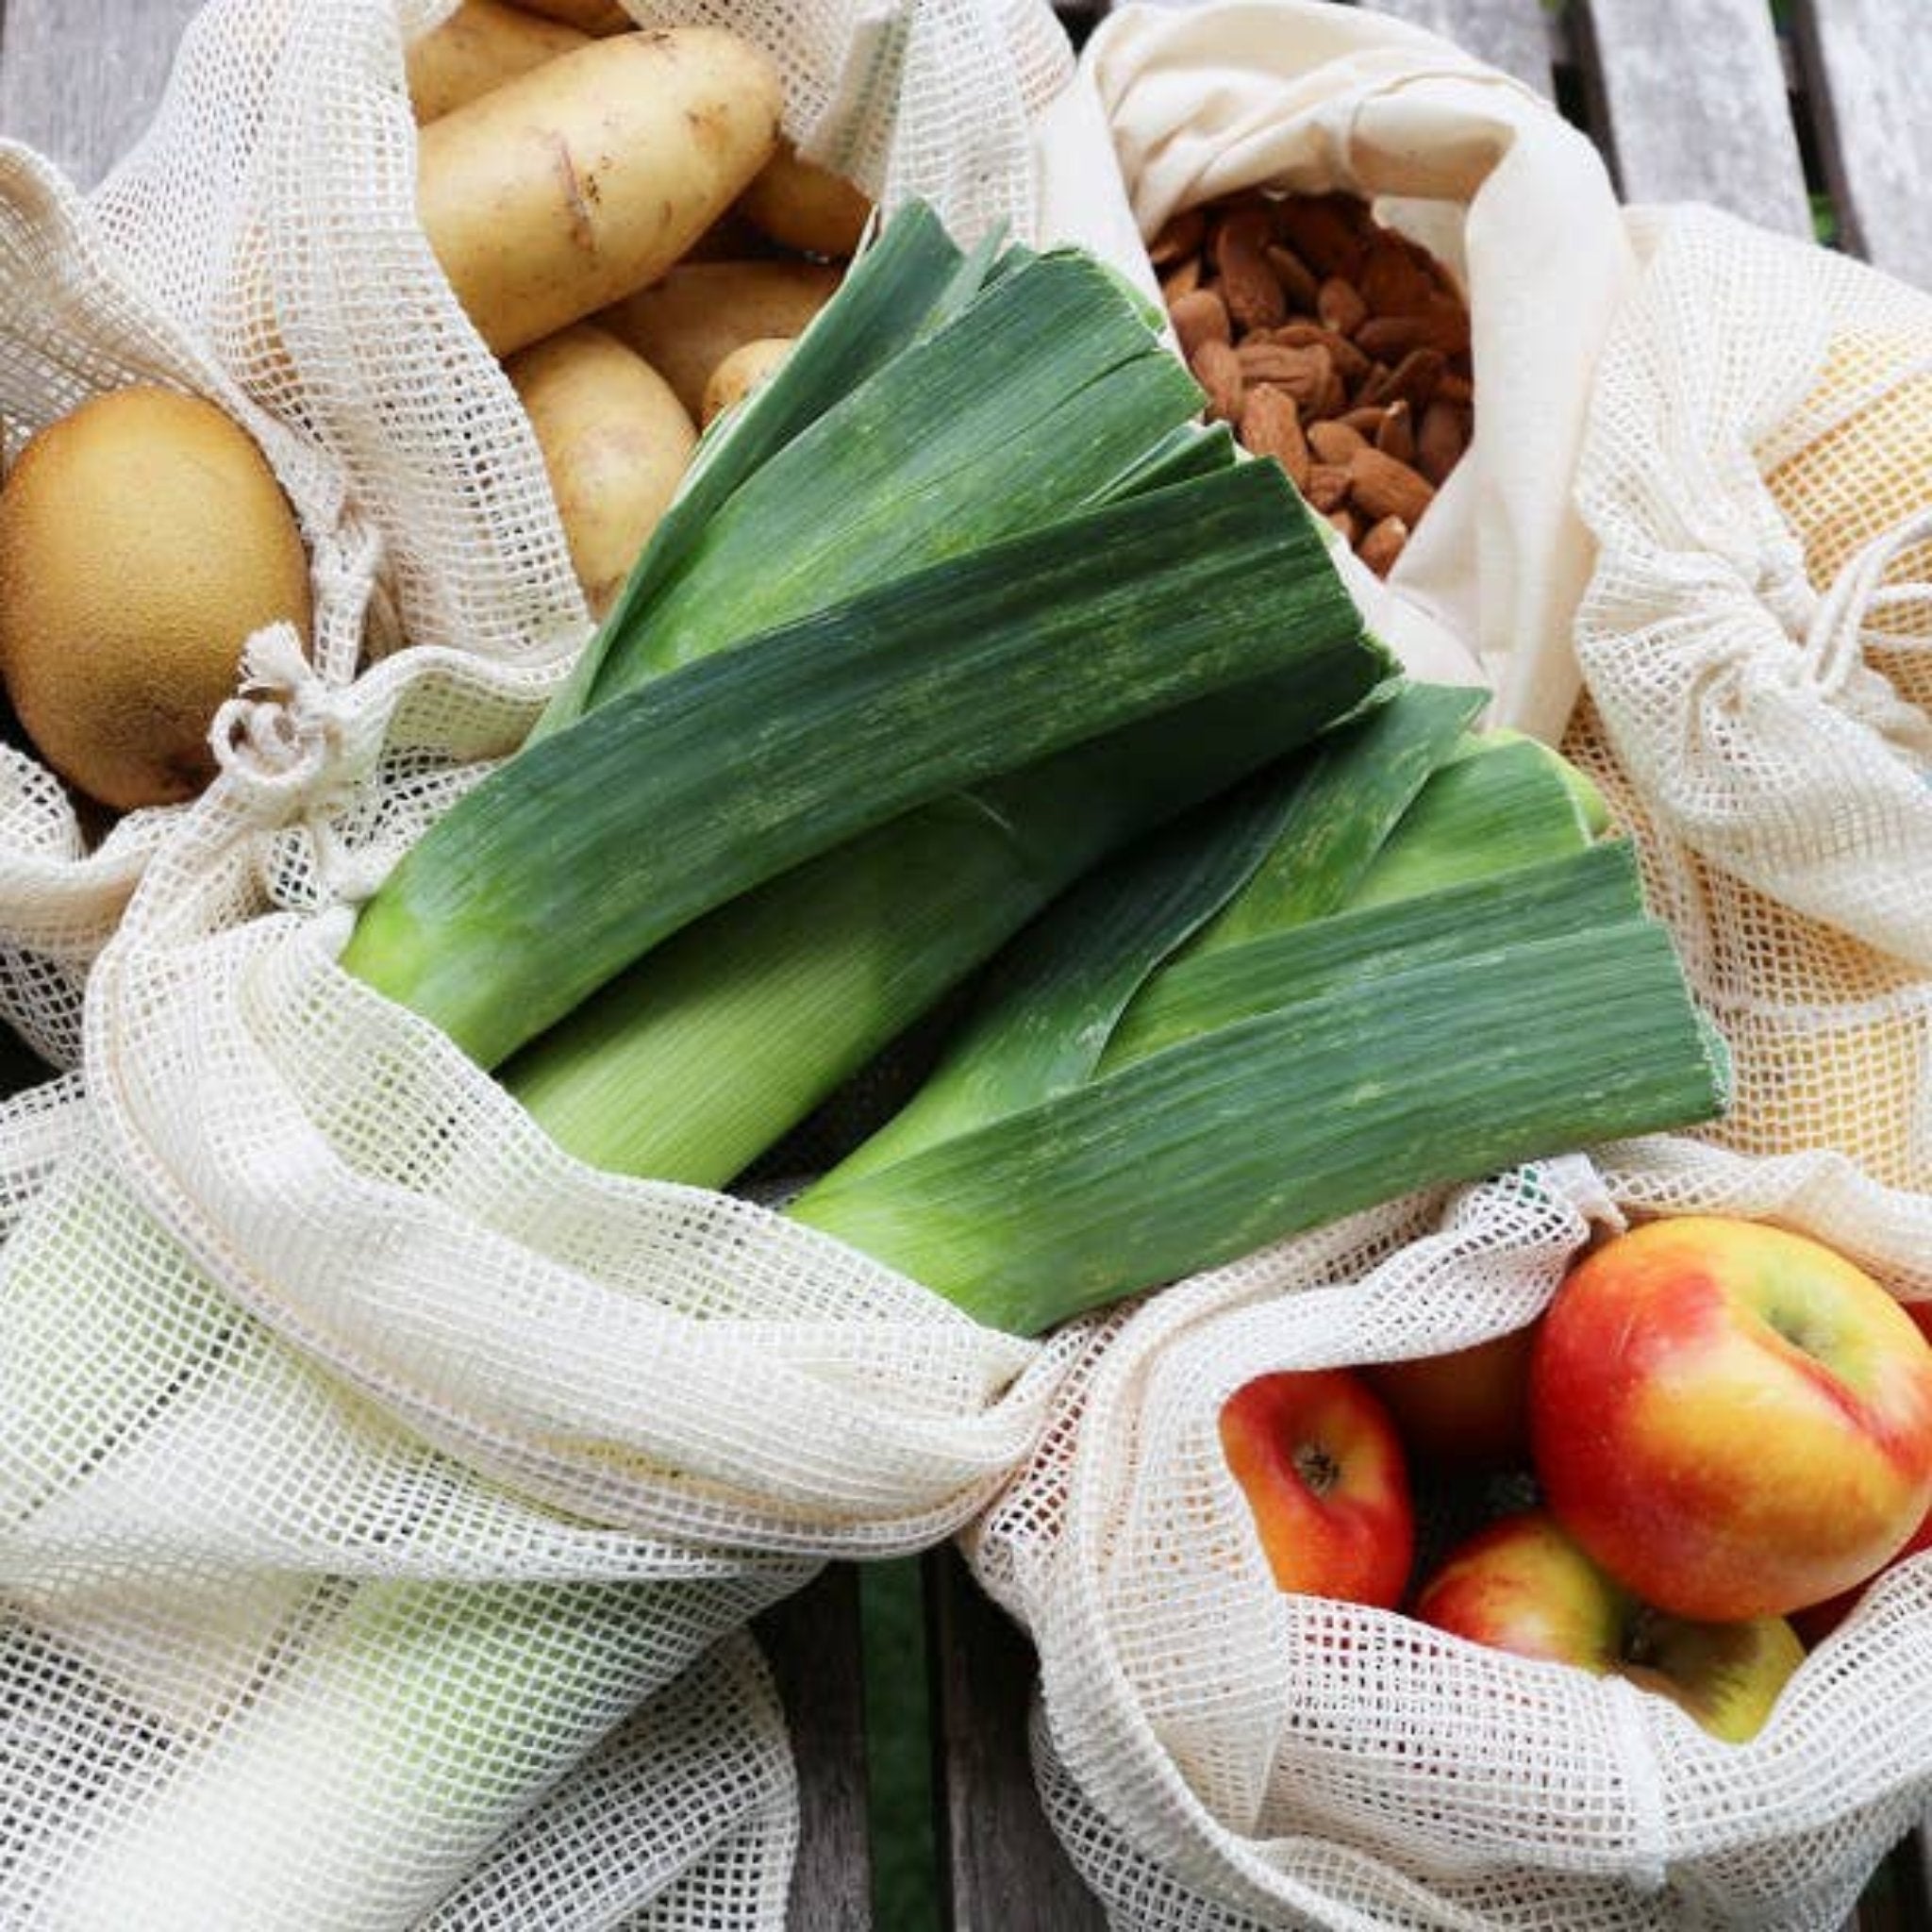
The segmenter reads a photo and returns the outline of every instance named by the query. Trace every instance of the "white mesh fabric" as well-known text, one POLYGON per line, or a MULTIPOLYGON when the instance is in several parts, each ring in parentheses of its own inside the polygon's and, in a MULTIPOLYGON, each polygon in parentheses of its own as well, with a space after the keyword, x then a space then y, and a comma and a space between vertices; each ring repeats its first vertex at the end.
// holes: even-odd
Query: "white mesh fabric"
POLYGON ((1712 211, 1678 210, 1651 223, 1650 257, 1639 293, 1619 322, 1598 387, 1578 495, 1602 548, 1577 636, 1589 692, 1564 741, 1637 839, 1652 903, 1670 922, 1691 981, 1732 1048, 1735 1093, 1724 1120, 1699 1137, 1644 1152, 1625 1180, 1637 1199, 1798 1198, 1833 1241, 1918 1296, 1932 1294, 1932 297, 1842 258, 1761 234, 1712 211))
MULTIPOLYGON (((162 107, 138 147, 85 199, 32 153, 0 143, 0 411, 12 444, 96 392, 139 380, 205 393, 232 411, 260 442, 296 510, 311 553, 317 606, 313 669, 335 691, 401 642, 459 650, 503 671, 503 688, 525 691, 555 676, 590 628, 541 458, 513 390, 457 306, 414 216, 415 136, 403 77, 402 47, 451 11, 456 0, 211 0, 187 29, 162 107)), ((885 8, 840 0, 669 0, 633 9, 652 25, 711 20, 763 44, 785 76, 787 125, 808 151, 850 169, 890 207, 919 194, 967 239, 1002 221, 1019 240, 1036 237, 1030 127, 1073 64, 1047 0, 908 0, 885 8)), ((104 830, 28 753, 0 746, 0 1013, 58 1064, 76 1059, 85 974, 179 808, 134 813, 104 830)))
MULTIPOLYGON (((0 794, 0 1000, 42 1049, 87 1071, 0 1112, 0 1924, 146 1928, 777 1927, 797 1820, 781 1720, 757 1658, 729 1634, 831 1556, 908 1551, 950 1534, 1008 1476, 1042 1424, 1061 1354, 986 1333, 908 1283, 742 1200, 598 1176, 566 1159, 442 1037, 346 979, 333 960, 353 907, 449 802, 520 741, 588 628, 528 425, 442 283, 416 225, 401 49, 449 0, 215 0, 193 24, 154 129, 89 202, 24 151, 0 149, 1 410, 18 433, 117 383, 156 379, 213 396, 258 436, 296 507, 314 558, 318 634, 307 655, 286 628, 260 633, 214 734, 221 774, 192 806, 129 818, 93 847, 69 798, 29 758, 8 763, 0 794)), ((1024 122, 1068 63, 1057 25, 1039 1, 923 0, 881 17, 832 6, 708 10, 773 46, 794 90, 787 121, 824 151, 849 141, 888 197, 921 191, 966 235, 1004 213, 1032 233, 1024 122), (867 33, 895 44, 894 65, 867 69, 867 33), (857 108, 852 79, 893 75, 857 108)))
MULTIPOLYGON (((1472 1188, 1397 1202, 1184 1285, 1090 1332, 1040 1456, 972 1532, 976 1573, 1035 1635, 1042 1668, 1035 1761, 1054 1824, 1119 1932, 1318 1926, 1325 1928, 1822 1928, 1840 1924, 1879 1858, 1923 1810, 1932 1775, 1932 1559, 1899 1566, 1803 1666, 1759 1737, 1740 1746, 1715 1740, 1664 1698, 1441 1636, 1407 1616, 1277 1591, 1218 1438, 1220 1406, 1253 1375, 1445 1351, 1532 1320, 1596 1222, 1621 1215, 1588 1164, 1569 1159, 1472 1188)), ((1423 1491, 1419 1568, 1485 1513, 1523 1501, 1510 1478, 1423 1491)), ((1778 1217, 1805 1226, 1798 1205, 1783 1201, 1778 1217)))

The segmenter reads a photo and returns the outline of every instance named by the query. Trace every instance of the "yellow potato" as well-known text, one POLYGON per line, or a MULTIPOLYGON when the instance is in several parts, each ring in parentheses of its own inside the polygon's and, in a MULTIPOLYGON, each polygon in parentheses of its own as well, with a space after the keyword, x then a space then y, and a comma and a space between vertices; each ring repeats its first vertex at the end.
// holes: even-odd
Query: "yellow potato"
POLYGON ((116 810, 179 802, 199 791, 215 771, 208 732, 217 708, 235 692, 241 652, 255 630, 286 619, 307 638, 312 619, 308 560, 293 514, 257 443, 215 404, 165 390, 132 386, 93 399, 34 436, 0 491, 0 670, 20 721, 48 764, 73 785, 116 810))
POLYGON ((774 149, 782 96, 776 70, 757 47, 722 28, 693 26, 599 39, 522 75, 425 126, 419 146, 418 208, 424 227, 460 303, 486 341, 500 355, 510 353, 591 314, 662 275, 731 204, 774 149))
POLYGON ((626 30, 636 24, 617 0, 522 0, 530 10, 575 26, 589 34, 602 36, 626 30))
POLYGON ((652 363, 695 418, 702 410, 705 386, 712 371, 733 351, 757 339, 797 336, 838 286, 840 272, 823 264, 774 260, 685 263, 671 270, 662 279, 606 311, 598 321, 652 363))
POLYGON ((574 568, 593 612, 601 617, 617 594, 650 534, 675 493, 698 440, 691 418, 656 370, 611 336, 591 325, 577 325, 512 357, 505 365, 534 428, 568 539, 574 568))
POLYGON ((705 386, 700 412, 700 426, 708 426, 719 415, 741 401, 776 372, 794 345, 791 338, 763 338, 745 343, 726 356, 713 370, 705 386))
POLYGON ((438 27, 416 42, 408 50, 406 65, 412 106, 418 125, 430 123, 533 68, 586 44, 590 37, 575 27, 495 0, 467 0, 438 27))
POLYGON ((850 179, 801 158, 786 141, 739 199, 738 209, 757 229, 779 244, 804 253, 846 260, 854 254, 874 205, 850 179))

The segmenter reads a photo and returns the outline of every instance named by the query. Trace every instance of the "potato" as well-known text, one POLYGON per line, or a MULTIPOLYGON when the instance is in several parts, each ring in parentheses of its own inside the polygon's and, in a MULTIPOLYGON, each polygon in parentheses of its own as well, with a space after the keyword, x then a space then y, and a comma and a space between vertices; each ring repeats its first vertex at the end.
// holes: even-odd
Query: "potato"
POLYGON ((636 23, 617 0, 522 0, 528 9, 574 26, 588 34, 604 36, 630 29, 636 23))
POLYGON ((648 537, 675 495, 697 442, 696 429, 670 388, 644 359, 601 329, 581 323, 521 352, 505 365, 535 430, 566 533, 575 572, 593 612, 601 618, 614 599, 648 537))
POLYGON ((215 771, 208 732, 217 708, 235 692, 242 649, 257 629, 286 619, 307 639, 312 620, 308 558, 292 513, 257 443, 215 404, 165 390, 134 386, 93 399, 34 436, 0 491, 0 671, 21 722, 46 762, 72 785, 116 810, 179 802, 199 791, 215 771))
POLYGON ((644 358, 664 377, 693 418, 702 412, 705 385, 713 370, 735 350, 756 339, 797 336, 838 287, 839 271, 822 264, 774 260, 688 263, 673 269, 661 280, 605 312, 598 321, 644 358))
POLYGON ((494 0, 467 0, 438 27, 414 42, 408 50, 406 65, 412 106, 418 125, 429 123, 533 68, 588 43, 589 36, 574 27, 494 0))
POLYGON ((847 178, 800 157, 789 142, 785 142, 739 199, 738 209, 758 231, 784 246, 804 253, 838 259, 851 258, 873 210, 872 201, 847 178))
POLYGON ((507 355, 578 321, 661 275, 733 202, 775 148, 781 100, 778 74, 760 50, 724 29, 692 26, 600 39, 533 69, 425 126, 419 143, 418 205, 423 225, 461 305, 492 351, 507 355))
POLYGON ((794 341, 789 338, 762 338, 743 344, 729 354, 713 369, 704 388, 699 423, 706 427, 718 416, 748 395, 776 372, 791 350, 794 341))

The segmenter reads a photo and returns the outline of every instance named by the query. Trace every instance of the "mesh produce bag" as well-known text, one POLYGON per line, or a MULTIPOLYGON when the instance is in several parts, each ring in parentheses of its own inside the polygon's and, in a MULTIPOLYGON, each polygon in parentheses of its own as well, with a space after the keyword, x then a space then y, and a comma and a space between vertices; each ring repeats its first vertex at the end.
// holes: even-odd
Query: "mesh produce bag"
POLYGON ((1914 1296, 1932 1294, 1932 298, 1847 259, 1782 241, 1711 211, 1683 210, 1649 222, 1647 270, 1607 356, 1579 477, 1579 502, 1602 549, 1575 637, 1589 691, 1564 741, 1638 839, 1652 906, 1671 924, 1693 986, 1729 1040, 1735 1096, 1724 1120, 1701 1137, 1641 1150, 1660 1194, 1690 1201, 1798 1191, 1827 1241, 1883 1265, 1914 1296))
MULTIPOLYGON (((988 1333, 906 1281, 743 1200, 598 1175, 567 1158, 444 1038, 336 968, 351 911, 447 805, 524 737, 589 628, 535 443, 507 383, 456 307, 416 224, 402 45, 449 9, 358 0, 219 0, 195 21, 153 132, 92 199, 21 149, 0 150, 0 408, 17 433, 112 385, 156 379, 210 395, 257 435, 303 521, 318 593, 313 649, 278 626, 251 641, 241 691, 216 723, 219 776, 194 804, 128 818, 91 852, 66 794, 25 756, 7 767, 39 820, 0 824, 0 997, 37 1044, 84 1072, 0 1110, 0 1923, 64 1927, 773 1926, 782 1923, 797 1810, 780 1714, 743 1623, 834 1556, 887 1555, 943 1539, 1011 1474, 1041 1425, 1059 1353, 988 1333)), ((1045 8, 921 2, 900 10, 710 8, 780 55, 794 134, 887 194, 925 192, 963 235, 1030 201, 1024 121, 1068 59, 1045 8)))
POLYGON ((1050 234, 1083 241, 1153 286, 1143 246, 1176 211, 1251 189, 1367 196, 1380 217, 1428 247, 1461 284, 1470 305, 1475 404, 1474 440, 1382 586, 1363 569, 1350 580, 1375 626, 1417 674, 1451 682, 1476 682, 1471 649, 1517 724, 1554 737, 1575 693, 1550 662, 1524 663, 1521 641, 1565 638, 1591 567, 1591 544, 1570 498, 1591 374, 1608 319, 1634 270, 1605 166, 1588 140, 1524 86, 1421 29, 1369 11, 1309 0, 1220 0, 1182 9, 1128 5, 1101 24, 1083 53, 1074 84, 1044 117, 1041 137, 1042 223, 1050 234), (1096 140, 1113 142, 1119 176, 1091 164, 1096 140))
MULTIPOLYGON (((589 627, 536 441, 508 382, 461 313, 415 219, 415 136, 402 69, 402 46, 453 11, 453 0, 215 0, 188 26, 166 98, 144 141, 86 198, 32 151, 0 142, 0 409, 13 444, 94 393, 142 380, 200 392, 230 410, 260 443, 298 515, 314 563, 314 672, 332 690, 401 642, 475 655, 498 670, 495 690, 528 694, 554 679, 589 627)), ((966 238, 1002 220, 1024 239, 1034 232, 1030 121, 1072 66, 1064 37, 1043 0, 919 0, 883 8, 844 0, 703 5, 637 7, 645 24, 714 21, 763 44, 784 76, 788 131, 891 205, 920 194, 966 238)), ((76 1059, 85 974, 179 808, 149 808, 97 825, 29 750, 0 743, 0 1013, 58 1065, 76 1059)))
MULTIPOLYGON (((1256 1374, 1435 1354, 1521 1326, 1539 1311, 1593 1227, 1618 1224, 1621 1201, 1676 1207, 1657 1180, 1572 1158, 1375 1209, 1170 1291, 1115 1322, 1091 1324, 1042 1454, 972 1534, 980 1579, 1033 1631, 1042 1664, 1034 1741, 1042 1794, 1058 1835, 1120 1932, 1287 1927, 1819 1928, 1840 1925, 1883 1852, 1915 1821, 1932 1786, 1932 1559, 1900 1564, 1868 1592, 1855 1617, 1802 1664, 1761 1733, 1742 1745, 1716 1740, 1665 1697, 1448 1638, 1400 1613, 1279 1591, 1218 1436, 1222 1403, 1256 1374)), ((1423 1492, 1418 1571, 1482 1517, 1524 1500, 1516 1478, 1423 1492)), ((1760 1189, 1743 1207, 1814 1232, 1800 1194, 1760 1189)))

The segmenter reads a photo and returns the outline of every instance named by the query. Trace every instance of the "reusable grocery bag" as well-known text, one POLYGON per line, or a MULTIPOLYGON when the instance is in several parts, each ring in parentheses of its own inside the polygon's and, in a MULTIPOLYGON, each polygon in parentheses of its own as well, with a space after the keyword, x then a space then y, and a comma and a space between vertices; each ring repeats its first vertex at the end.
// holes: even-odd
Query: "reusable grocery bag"
MULTIPOLYGON (((1032 1739, 1043 1800, 1059 1838, 1118 1932, 1246 1932, 1265 1928, 1700 1928, 1780 1932, 1841 1925, 1881 1856, 1922 1815, 1932 1786, 1932 1557, 1898 1565, 1869 1590, 1855 1616, 1803 1662, 1761 1732, 1741 1745, 1716 1739, 1665 1697, 1445 1636, 1404 1614, 1278 1590, 1218 1435, 1221 1405, 1252 1376, 1446 1352, 1533 1321, 1591 1234, 1619 1226, 1635 1200, 1647 1212, 1686 1208, 1649 1164, 1626 1174, 1613 1149, 1600 1170, 1574 1157, 1386 1205, 1178 1287, 1088 1330, 1040 1455, 968 1539, 977 1575, 1036 1638, 1042 1673, 1032 1739)), ((1521 1477, 1422 1489, 1418 1574, 1480 1520, 1528 1501, 1521 1477)), ((1803 1189, 1763 1181, 1748 1195, 1702 1193, 1697 1205, 1761 1214, 1816 1235, 1803 1189)))
MULTIPOLYGON (((1654 909, 1729 1047, 1733 1097, 1720 1121, 1691 1134, 1601 1147, 1447 1196, 1418 1196, 1171 1290, 1134 1313, 1094 1324, 1036 1462, 974 1530, 975 1564, 991 1591, 1032 1631, 1043 1664, 1033 1741, 1043 1799, 1077 1867, 1125 1927, 1834 1927, 1932 1795, 1932 1561, 1890 1569, 1807 1659, 1763 1730, 1746 1744, 1715 1740, 1670 1705, 1627 1687, 1441 1639, 1408 1618, 1275 1591, 1215 1424, 1241 1384, 1270 1371, 1441 1353, 1531 1321, 1590 1235, 1627 1220, 1690 1211, 1770 1220, 1840 1250, 1904 1299, 1932 1296, 1932 298, 1819 249, 1757 232, 1710 209, 1640 210, 1565 391, 1563 461, 1542 474, 1552 499, 1541 555, 1569 560, 1562 591, 1511 633, 1462 619, 1495 676, 1493 717, 1557 739, 1634 840, 1654 909)), ((1410 124, 1404 85, 1276 127, 1251 114, 1257 52, 1188 95, 1141 77, 1208 71, 1213 28, 1139 21, 1098 38, 1082 77, 1124 107, 1126 174, 1147 231, 1196 191, 1176 185, 1160 172, 1169 152, 1145 128, 1174 133, 1177 184, 1282 179, 1252 162, 1292 136, 1311 158, 1293 185, 1357 185, 1332 157, 1383 146, 1367 130, 1410 124)), ((1518 389, 1507 359, 1486 361, 1478 245, 1521 238, 1472 202, 1468 225, 1479 441, 1518 389)), ((1424 1552, 1528 1492, 1435 1493, 1424 1552)), ((1541 334, 1550 311, 1519 286, 1514 326, 1541 334)), ((1486 593, 1497 552, 1477 541, 1464 578, 1486 593)), ((1459 475, 1430 513, 1451 531, 1459 475)), ((1406 164, 1426 172, 1433 151, 1420 136, 1406 164)))
MULTIPOLYGON (((589 632, 538 446, 510 385, 461 313, 415 219, 415 134, 403 76, 403 46, 453 12, 456 0, 214 0, 187 26, 166 98, 143 141, 87 196, 29 148, 0 142, 0 408, 11 456, 33 431, 103 391, 141 381, 203 394, 232 413, 260 444, 296 512, 312 558, 316 608, 311 670, 333 691, 400 645, 461 652, 493 667, 496 690, 534 704, 589 632)), ((1072 66, 1064 34, 1042 0, 912 0, 883 9, 838 0, 793 6, 640 3, 643 25, 706 21, 728 25, 766 47, 786 82, 786 127, 805 152, 844 169, 889 206, 921 195, 966 238, 1003 221, 1023 240, 1032 234, 1031 121, 1072 66)), ((27 746, 0 741, 0 1013, 57 1065, 75 1063, 85 975, 180 808, 145 808, 101 826, 27 746)), ((414 781, 434 788, 432 753, 414 781)))
MULTIPOLYGON (((0 1917, 65 1928, 712 1927, 782 1924, 798 1815, 781 1710, 743 1624, 834 1556, 891 1555, 943 1539, 1012 1472, 1042 1424, 1058 1353, 988 1333, 910 1284, 743 1199, 598 1175, 570 1159, 440 1033, 342 974, 334 959, 358 905, 440 812, 523 739, 590 631, 534 440, 508 384, 458 308, 416 223, 403 45, 450 10, 375 0, 217 0, 192 24, 154 129, 92 197, 21 147, 0 152, 0 407, 16 437, 104 388, 157 380, 212 397, 257 436, 302 520, 317 591, 312 650, 283 626, 258 633, 215 733, 219 775, 193 804, 128 818, 91 852, 66 794, 26 754, 5 755, 19 810, 0 811, 0 1003, 43 1052, 82 1071, 0 1111, 0 1917)), ((662 8, 648 17, 721 20, 771 41, 788 79, 791 131, 884 195, 929 194, 962 235, 1032 204, 1027 120, 1069 61, 1044 7, 922 0, 899 10, 662 8)))
POLYGON ((1724 1120, 1701 1138, 1644 1150, 1659 1196, 1694 1200, 1799 1194, 1828 1241, 1883 1261, 1915 1298, 1932 1294, 1932 297, 1841 257, 1778 239, 1711 210, 1678 209, 1644 219, 1645 273, 1606 355, 1578 481, 1578 503, 1601 548, 1575 637, 1588 691, 1563 741, 1637 838, 1652 905, 1671 924, 1690 980, 1732 1049, 1735 1096, 1724 1120))
POLYGON ((1470 302, 1476 405, 1474 441, 1382 586, 1363 569, 1349 579, 1376 628, 1420 675, 1473 682, 1472 653, 1512 720, 1547 736, 1560 729, 1574 695, 1557 667, 1591 564, 1591 542, 1570 499, 1590 381, 1609 316, 1634 268, 1603 161, 1587 140, 1524 85, 1407 23, 1322 0, 1220 0, 1183 8, 1127 6, 1102 22, 1084 51, 1073 84, 1044 115, 1040 135, 1041 226, 1050 237, 1083 242, 1154 287, 1143 246, 1176 211, 1248 189, 1357 194, 1435 253, 1459 280, 1470 302), (1526 639, 1547 649, 1531 679, 1516 646, 1526 639), (1116 152, 1118 172, 1094 164, 1104 142, 1116 152))

